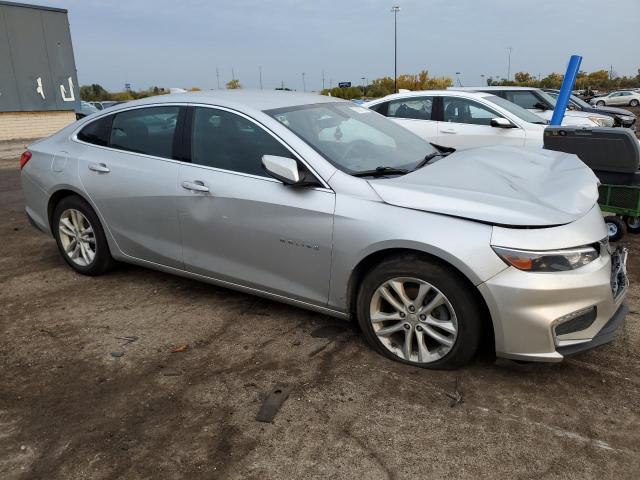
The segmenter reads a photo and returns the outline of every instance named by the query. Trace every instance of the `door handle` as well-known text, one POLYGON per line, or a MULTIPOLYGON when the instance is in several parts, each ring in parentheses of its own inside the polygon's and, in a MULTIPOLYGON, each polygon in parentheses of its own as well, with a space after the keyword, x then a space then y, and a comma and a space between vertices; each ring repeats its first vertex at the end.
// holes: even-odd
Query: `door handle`
POLYGON ((448 130, 440 130, 440 133, 449 134, 456 134, 457 132, 457 131, 450 129, 448 130))
POLYGON ((204 182, 196 180, 196 181, 191 182, 187 181, 182 182, 182 187, 185 189, 192 191, 199 192, 203 192, 205 193, 210 191, 208 187, 204 185, 204 182))
POLYGON ((92 163, 87 167, 91 170, 100 173, 109 173, 110 169, 103 163, 92 163))

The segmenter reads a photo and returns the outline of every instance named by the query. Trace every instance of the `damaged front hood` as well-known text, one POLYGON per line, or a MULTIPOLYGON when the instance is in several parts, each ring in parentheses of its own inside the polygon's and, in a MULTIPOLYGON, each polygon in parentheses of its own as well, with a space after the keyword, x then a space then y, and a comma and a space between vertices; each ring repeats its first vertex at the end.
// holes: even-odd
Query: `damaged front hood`
POLYGON ((517 226, 546 226, 570 223, 584 215, 592 208, 598 197, 597 177, 576 155, 547 150, 497 146, 458 151, 432 164, 405 175, 391 179, 373 179, 368 181, 384 202, 397 206, 471 219, 493 224, 517 226))

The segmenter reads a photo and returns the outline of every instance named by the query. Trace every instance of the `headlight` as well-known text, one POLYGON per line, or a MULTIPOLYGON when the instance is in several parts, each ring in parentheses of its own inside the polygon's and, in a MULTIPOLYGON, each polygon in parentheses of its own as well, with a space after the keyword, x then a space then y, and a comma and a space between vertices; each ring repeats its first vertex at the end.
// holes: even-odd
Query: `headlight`
POLYGON ((612 127, 614 123, 614 122, 613 118, 609 117, 602 117, 590 116, 588 118, 599 126, 602 127, 612 127))
POLYGON ((531 251, 492 246, 497 255, 507 264, 521 270, 535 272, 549 272, 573 270, 586 265, 599 257, 599 252, 593 247, 589 246, 551 251, 531 251))

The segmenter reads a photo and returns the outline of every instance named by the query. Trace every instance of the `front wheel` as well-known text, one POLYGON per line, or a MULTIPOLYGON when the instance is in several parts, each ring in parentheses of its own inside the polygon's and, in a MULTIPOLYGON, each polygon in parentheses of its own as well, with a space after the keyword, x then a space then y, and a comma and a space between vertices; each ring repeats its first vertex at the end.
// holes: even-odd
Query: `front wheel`
POLYGON ((605 106, 605 102, 603 101, 598 101, 597 103, 596 101, 596 106, 605 106))
POLYGON ((632 99, 634 100, 631 100, 629 105, 632 107, 637 107, 639 105, 639 101, 636 99, 632 99))
POLYGON ((609 240, 613 242, 620 240, 624 236, 625 230, 625 223, 619 218, 615 216, 606 216, 604 219, 607 229, 609 240))
POLYGON ((112 259, 104 232, 97 216, 89 204, 78 196, 73 195, 62 199, 56 206, 54 210, 52 226, 59 251, 67 263, 77 272, 86 275, 99 275, 109 270, 114 263, 112 259))
POLYGON ((411 255, 387 259, 373 269, 364 279, 359 290, 357 309, 358 322, 368 343, 377 351, 393 360, 421 367, 435 369, 453 369, 468 363, 476 353, 480 338, 480 309, 472 288, 458 272, 440 263, 411 255))

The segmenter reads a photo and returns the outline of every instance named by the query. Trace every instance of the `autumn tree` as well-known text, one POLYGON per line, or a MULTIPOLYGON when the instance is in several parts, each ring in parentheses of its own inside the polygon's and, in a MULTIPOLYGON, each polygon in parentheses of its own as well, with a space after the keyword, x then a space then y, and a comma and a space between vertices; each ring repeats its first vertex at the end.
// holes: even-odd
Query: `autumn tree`
POLYGON ((226 83, 226 88, 229 89, 241 89, 242 87, 238 79, 233 79, 226 83))

